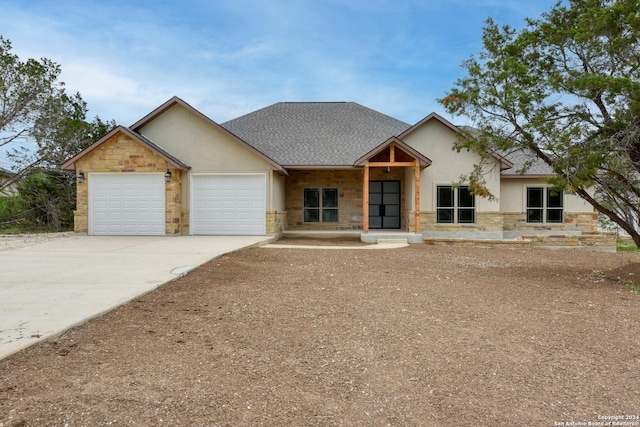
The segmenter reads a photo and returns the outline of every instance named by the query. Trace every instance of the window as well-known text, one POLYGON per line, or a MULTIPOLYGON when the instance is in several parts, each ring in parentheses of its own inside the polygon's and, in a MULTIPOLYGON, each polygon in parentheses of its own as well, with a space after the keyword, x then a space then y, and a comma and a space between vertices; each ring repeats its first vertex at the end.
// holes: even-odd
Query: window
POLYGON ((338 222, 338 188, 304 188, 304 222, 338 222))
POLYGON ((552 188, 538 187, 529 187, 526 189, 527 201, 526 217, 528 223, 563 223, 563 192, 552 188))
POLYGON ((448 186, 437 186, 437 223, 475 223, 475 197, 470 192, 468 186, 463 186, 455 188, 448 186))

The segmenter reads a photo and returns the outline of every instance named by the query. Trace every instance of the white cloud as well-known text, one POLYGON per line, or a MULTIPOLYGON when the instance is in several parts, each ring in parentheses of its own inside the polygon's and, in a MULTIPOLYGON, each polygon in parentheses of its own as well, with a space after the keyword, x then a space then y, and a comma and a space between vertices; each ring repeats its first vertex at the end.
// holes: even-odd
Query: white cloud
POLYGON ((520 24, 525 16, 535 17, 552 6, 555 0, 524 3, 516 0, 453 0, 449 2, 426 2, 407 0, 369 0, 304 2, 249 0, 170 0, 158 2, 43 0, 2 0, 0 19, 1 35, 13 42, 15 51, 22 59, 46 57, 59 63, 69 92, 79 92, 88 104, 91 114, 130 125, 175 94, 219 123, 279 101, 354 101, 413 124, 432 111, 445 114, 435 99, 444 96, 460 73, 459 63, 480 49, 481 23, 490 15, 496 14, 512 25, 520 24))

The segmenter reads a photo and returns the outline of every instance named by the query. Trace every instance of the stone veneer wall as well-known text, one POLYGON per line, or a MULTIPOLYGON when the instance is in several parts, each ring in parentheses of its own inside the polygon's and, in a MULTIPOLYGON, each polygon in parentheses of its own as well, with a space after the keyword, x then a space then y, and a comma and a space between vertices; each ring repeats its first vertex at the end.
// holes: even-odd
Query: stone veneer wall
MULTIPOLYGON (((598 213, 582 212, 577 213, 565 212, 565 222, 560 224, 541 224, 527 223, 525 213, 519 212, 476 212, 476 224, 436 224, 436 212, 429 212, 421 212, 420 216, 421 226, 421 231, 425 236, 438 237, 449 236, 453 238, 513 238, 523 235, 536 234, 553 235, 590 233, 597 231, 597 225, 598 213)), ((411 218, 412 213, 407 212, 407 218, 411 218)))
POLYGON ((471 224, 441 224, 436 222, 436 211, 424 211, 420 213, 420 230, 424 235, 441 236, 446 235, 457 238, 501 238, 503 227, 503 215, 499 212, 476 212, 476 222, 471 224))
POLYGON ((166 205, 165 209, 165 232, 168 234, 181 234, 182 230, 182 180, 184 175, 184 171, 178 170, 171 170, 172 176, 170 181, 165 184, 165 201, 166 205))
POLYGON ((285 231, 287 226, 287 212, 269 211, 266 214, 266 234, 274 234, 278 235, 285 231))
MULTIPOLYGON (((363 214, 363 186, 364 172, 361 168, 357 170, 290 170, 286 180, 286 191, 285 200, 287 212, 286 219, 286 230, 362 230, 363 214), (335 223, 304 223, 303 218, 303 200, 304 188, 339 188, 339 221, 335 223)), ((401 205, 404 206, 404 167, 392 168, 391 173, 387 173, 381 168, 370 168, 370 180, 396 180, 401 182, 401 205)))
POLYGON ((551 223, 526 223, 526 213, 522 212, 508 212, 502 214, 504 217, 504 228, 505 232, 540 232, 547 233, 555 231, 571 231, 576 233, 581 232, 592 232, 597 230, 597 226, 598 214, 594 212, 564 212, 564 222, 555 224, 551 223))
MULTIPOLYGON (((167 162, 148 148, 122 133, 118 133, 76 162, 76 174, 83 170, 86 179, 81 183, 77 183, 77 208, 74 212, 74 231, 79 232, 88 232, 88 187, 92 172, 110 173, 125 172, 166 172, 168 168, 167 162)), ((165 217, 165 230, 167 234, 176 234, 181 232, 182 223, 181 216, 181 210, 182 206, 181 199, 183 173, 179 170, 171 170, 172 174, 171 181, 165 187, 166 212, 165 217)))
POLYGON ((285 206, 288 213, 286 225, 287 230, 343 230, 358 229, 362 227, 362 204, 363 174, 362 170, 291 170, 286 178, 285 206), (303 218, 303 197, 305 188, 338 188, 339 193, 338 212, 340 220, 336 223, 304 223, 303 218))
POLYGON ((478 247, 495 248, 493 247, 527 248, 566 249, 609 252, 616 252, 617 233, 613 232, 585 232, 578 235, 523 235, 516 239, 500 240, 462 239, 442 238, 424 237, 423 242, 427 244, 435 245, 478 247))

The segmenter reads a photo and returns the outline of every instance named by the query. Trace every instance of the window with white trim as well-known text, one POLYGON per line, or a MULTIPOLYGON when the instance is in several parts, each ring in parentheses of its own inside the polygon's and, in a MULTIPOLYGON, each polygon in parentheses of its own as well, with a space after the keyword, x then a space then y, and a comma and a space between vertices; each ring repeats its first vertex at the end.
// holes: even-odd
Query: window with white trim
POLYGON ((451 186, 437 186, 436 190, 437 196, 437 200, 436 217, 437 223, 475 223, 475 196, 471 194, 468 186, 460 186, 455 188, 451 186))
POLYGON ((526 187, 526 219, 528 223, 563 223, 563 191, 548 187, 526 187))
POLYGON ((338 222, 338 200, 339 196, 337 188, 305 188, 303 200, 304 222, 338 222))

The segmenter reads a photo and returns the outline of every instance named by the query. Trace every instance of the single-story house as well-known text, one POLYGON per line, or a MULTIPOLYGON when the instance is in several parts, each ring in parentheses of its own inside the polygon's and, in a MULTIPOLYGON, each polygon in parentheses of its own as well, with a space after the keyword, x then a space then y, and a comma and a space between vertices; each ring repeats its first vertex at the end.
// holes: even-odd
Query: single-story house
POLYGON ((288 230, 397 230, 432 237, 508 239, 539 233, 573 235, 597 230, 597 215, 591 206, 575 195, 555 190, 542 179, 551 172, 544 164, 535 164, 526 174, 517 173, 525 158, 494 155, 495 166, 487 182, 495 200, 474 196, 466 185, 453 185, 480 160, 476 153, 451 149, 462 130, 433 112, 413 126, 353 102, 281 102, 220 124, 175 96, 129 127, 119 126, 62 165, 62 169, 75 170, 77 178, 77 209, 75 213, 75 231, 96 235, 277 235, 288 230))

